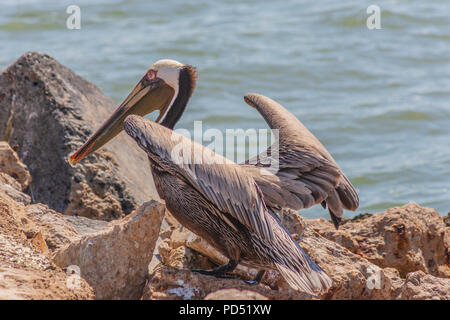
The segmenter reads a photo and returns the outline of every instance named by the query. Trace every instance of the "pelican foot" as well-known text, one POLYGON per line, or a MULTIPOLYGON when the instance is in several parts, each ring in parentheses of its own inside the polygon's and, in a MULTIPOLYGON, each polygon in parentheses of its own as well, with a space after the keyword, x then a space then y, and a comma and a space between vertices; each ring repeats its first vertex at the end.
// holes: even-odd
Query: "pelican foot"
POLYGON ((236 268, 237 264, 234 260, 230 259, 228 263, 210 270, 206 270, 194 269, 190 271, 195 272, 196 272, 201 274, 214 276, 218 278, 225 278, 229 279, 231 278, 235 278, 235 276, 233 275, 228 275, 227 272, 231 272, 236 268))

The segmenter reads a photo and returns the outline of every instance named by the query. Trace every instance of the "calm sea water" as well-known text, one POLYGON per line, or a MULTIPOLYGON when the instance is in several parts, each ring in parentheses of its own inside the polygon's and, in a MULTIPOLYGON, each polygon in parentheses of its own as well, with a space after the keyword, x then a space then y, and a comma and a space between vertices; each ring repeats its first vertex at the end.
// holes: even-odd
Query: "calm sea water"
MULTIPOLYGON (((281 3, 243 0, 237 3, 233 1, 135 1, 77 0, 65 1, 1 0, 0 8, 0 69, 4 68, 25 52, 33 50, 48 53, 99 87, 119 103, 133 87, 152 63, 160 58, 171 58, 196 66, 199 74, 198 86, 184 116, 177 126, 192 130, 194 120, 203 120, 204 128, 266 128, 265 122, 256 111, 245 104, 242 98, 246 92, 258 92, 274 98, 296 115, 326 146, 359 191, 361 203, 358 212, 374 212, 410 201, 436 208, 442 215, 450 211, 450 3, 446 0, 424 1, 333 1, 285 1, 281 3), (81 30, 68 30, 65 25, 67 16, 65 9, 72 4, 81 6, 81 30), (370 30, 366 27, 367 7, 376 3, 381 9, 381 30, 370 30)), ((307 217, 327 216, 320 207, 304 211, 307 217)))

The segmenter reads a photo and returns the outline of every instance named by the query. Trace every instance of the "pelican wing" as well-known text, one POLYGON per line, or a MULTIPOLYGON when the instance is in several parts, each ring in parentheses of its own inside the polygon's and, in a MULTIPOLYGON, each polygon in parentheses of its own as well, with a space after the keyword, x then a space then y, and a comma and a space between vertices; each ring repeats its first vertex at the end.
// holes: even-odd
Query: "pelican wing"
MULTIPOLYGON (((125 130, 150 157, 154 161, 165 170, 179 177, 191 185, 222 212, 230 215, 241 223, 264 239, 273 240, 273 231, 269 222, 271 217, 266 208, 261 194, 253 178, 249 175, 238 165, 185 137, 156 123, 139 116, 128 116, 124 123, 125 130)), ((234 228, 237 228, 225 215, 220 217, 234 228)))
POLYGON ((260 170, 273 160, 272 148, 243 164, 248 170, 252 172, 255 180, 261 188, 268 206, 283 207, 289 207, 296 210, 309 207, 320 202, 324 207, 328 206, 331 214, 340 218, 343 213, 343 208, 350 210, 356 210, 359 204, 358 196, 354 188, 329 153, 316 137, 294 116, 278 103, 269 98, 259 94, 249 93, 244 98, 247 104, 257 109, 272 130, 277 129, 279 135, 278 170, 273 174, 265 174, 260 170))

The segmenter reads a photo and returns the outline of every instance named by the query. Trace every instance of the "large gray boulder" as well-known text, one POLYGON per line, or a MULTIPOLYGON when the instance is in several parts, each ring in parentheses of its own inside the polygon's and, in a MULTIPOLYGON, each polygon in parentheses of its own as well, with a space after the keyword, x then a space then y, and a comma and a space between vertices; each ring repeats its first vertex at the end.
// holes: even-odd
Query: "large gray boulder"
POLYGON ((152 180, 146 157, 123 132, 98 152, 88 157, 72 168, 67 161, 70 154, 83 144, 86 140, 117 107, 113 100, 103 94, 98 88, 59 63, 50 56, 30 51, 22 56, 0 74, 0 134, 6 131, 8 120, 12 113, 12 130, 9 142, 16 149, 19 156, 28 167, 33 179, 27 190, 33 201, 44 203, 54 210, 71 215, 78 215, 96 219, 113 220, 131 212, 140 204, 151 199, 158 199, 152 180))

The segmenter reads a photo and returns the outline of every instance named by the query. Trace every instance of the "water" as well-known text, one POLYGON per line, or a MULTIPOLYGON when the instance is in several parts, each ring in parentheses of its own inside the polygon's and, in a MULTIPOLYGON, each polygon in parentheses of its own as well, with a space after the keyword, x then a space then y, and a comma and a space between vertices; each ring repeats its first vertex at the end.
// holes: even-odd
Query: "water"
MULTIPOLYGON (((204 120, 204 128, 266 128, 265 122, 256 111, 245 104, 242 98, 246 92, 258 92, 275 99, 296 115, 326 146, 359 191, 361 205, 357 212, 375 212, 411 201, 435 208, 443 215, 450 211, 450 2, 446 0, 425 1, 376 1, 381 10, 381 30, 369 30, 366 26, 366 9, 374 1, 292 1, 264 3, 246 0, 237 3, 229 1, 130 1, 82 0, 72 1, 2 0, 0 6, 0 68, 4 68, 25 52, 33 50, 48 53, 99 87, 118 102, 124 98, 154 61, 163 58, 171 58, 196 66, 199 74, 198 86, 185 113, 178 126, 192 130, 194 120, 204 120), (81 7, 81 30, 68 30, 65 26, 67 5, 76 4, 81 7)), ((307 217, 327 216, 320 207, 304 211, 307 217)))

